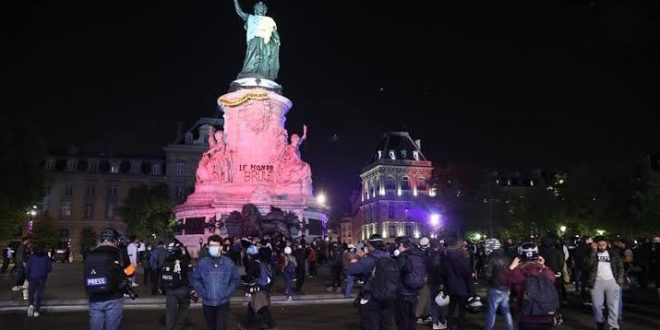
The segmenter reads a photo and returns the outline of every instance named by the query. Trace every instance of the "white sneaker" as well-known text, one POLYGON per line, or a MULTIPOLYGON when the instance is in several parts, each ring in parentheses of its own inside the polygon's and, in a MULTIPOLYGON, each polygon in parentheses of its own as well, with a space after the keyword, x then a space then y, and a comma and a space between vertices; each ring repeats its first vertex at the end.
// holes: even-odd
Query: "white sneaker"
POLYGON ((34 312, 34 317, 39 317, 40 315, 41 314, 37 311, 34 312))
POLYGON ((35 313, 34 308, 36 308, 32 305, 30 305, 27 310, 27 316, 29 317, 33 317, 35 313))
POLYGON ((444 323, 438 322, 440 323, 434 323, 432 329, 435 330, 442 330, 447 329, 447 327, 444 323))
POLYGON ((23 289, 22 286, 15 286, 10 290, 15 291, 21 291, 23 289))

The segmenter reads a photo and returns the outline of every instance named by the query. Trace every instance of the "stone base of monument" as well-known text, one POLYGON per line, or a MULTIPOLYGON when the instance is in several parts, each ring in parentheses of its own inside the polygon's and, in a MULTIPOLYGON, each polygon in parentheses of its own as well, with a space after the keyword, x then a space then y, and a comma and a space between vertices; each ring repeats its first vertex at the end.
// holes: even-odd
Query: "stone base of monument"
MULTIPOLYGON (((270 80, 254 78, 243 78, 233 82, 234 89, 217 100, 224 114, 224 131, 209 134, 209 150, 204 153, 196 171, 197 181, 194 191, 184 203, 175 207, 174 212, 182 234, 177 236, 194 254, 199 250, 201 240, 205 243, 207 237, 214 234, 225 236, 240 236, 255 232, 253 221, 237 222, 236 212, 245 213, 245 208, 248 204, 252 214, 241 219, 263 217, 270 221, 277 221, 286 213, 286 226, 279 226, 275 232, 290 236, 306 235, 306 239, 324 236, 329 210, 315 201, 313 194, 311 166, 301 159, 299 146, 306 135, 289 134, 285 127, 286 115, 292 106, 291 101, 278 93, 282 87, 270 80), (296 217, 298 227, 292 235, 292 221, 296 217), (271 207, 279 209, 274 212, 271 207), (279 218, 272 213, 278 213, 279 218)), ((267 224, 273 233, 273 222, 267 224)), ((262 225, 258 232, 265 232, 262 225)))

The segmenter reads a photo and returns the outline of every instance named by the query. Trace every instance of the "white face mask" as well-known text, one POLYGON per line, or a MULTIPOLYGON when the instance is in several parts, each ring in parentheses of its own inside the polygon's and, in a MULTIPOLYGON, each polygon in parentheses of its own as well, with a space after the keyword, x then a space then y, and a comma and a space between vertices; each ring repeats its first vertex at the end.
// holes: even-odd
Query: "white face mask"
POLYGON ((220 247, 218 246, 210 246, 209 249, 209 254, 214 257, 216 257, 220 256, 220 247))
POLYGON ((397 248, 396 251, 395 249, 393 253, 394 257, 395 257, 399 256, 400 252, 397 248))

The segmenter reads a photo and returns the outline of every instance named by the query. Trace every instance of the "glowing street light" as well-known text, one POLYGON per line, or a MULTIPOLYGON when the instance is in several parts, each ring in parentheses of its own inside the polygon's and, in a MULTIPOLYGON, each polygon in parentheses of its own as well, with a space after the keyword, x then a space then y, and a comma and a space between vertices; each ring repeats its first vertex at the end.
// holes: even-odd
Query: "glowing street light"
POLYGON ((326 201, 326 197, 325 194, 321 193, 317 195, 316 199, 317 203, 322 204, 320 205, 325 205, 326 201))
POLYGON ((430 224, 435 227, 439 226, 440 224, 440 218, 441 218, 440 214, 435 213, 430 215, 430 224))
POLYGON ((561 225, 563 226, 559 226, 561 227, 559 228, 562 234, 564 234, 566 232, 567 228, 565 225, 561 225))
POLYGON ((481 240, 482 236, 480 233, 476 233, 475 236, 476 240, 481 240))
POLYGON ((605 231, 606 230, 598 229, 596 231, 599 236, 600 236, 604 235, 605 231))

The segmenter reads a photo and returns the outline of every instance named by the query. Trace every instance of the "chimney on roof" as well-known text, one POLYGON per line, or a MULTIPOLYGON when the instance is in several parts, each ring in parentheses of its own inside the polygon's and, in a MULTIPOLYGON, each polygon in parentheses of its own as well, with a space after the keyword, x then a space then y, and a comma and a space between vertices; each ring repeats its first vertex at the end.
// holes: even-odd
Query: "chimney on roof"
POLYGON ((416 144, 419 150, 421 150, 421 141, 422 140, 419 139, 415 140, 415 144, 416 144))
POLYGON ((177 141, 181 139, 183 136, 183 122, 181 121, 177 121, 176 132, 176 139, 177 141))

